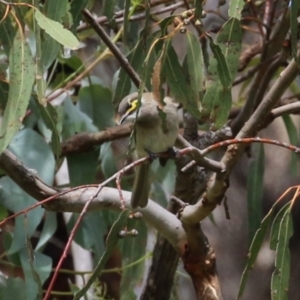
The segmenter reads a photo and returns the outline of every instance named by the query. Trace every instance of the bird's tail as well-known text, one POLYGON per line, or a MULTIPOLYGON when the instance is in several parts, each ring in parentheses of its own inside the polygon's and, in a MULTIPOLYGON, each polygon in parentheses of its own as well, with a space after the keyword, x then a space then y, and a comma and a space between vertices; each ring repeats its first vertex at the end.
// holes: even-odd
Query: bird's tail
POLYGON ((143 207, 147 206, 148 201, 149 189, 149 178, 148 180, 149 175, 150 165, 149 163, 144 163, 137 166, 137 169, 133 186, 131 198, 131 204, 132 208, 143 207))

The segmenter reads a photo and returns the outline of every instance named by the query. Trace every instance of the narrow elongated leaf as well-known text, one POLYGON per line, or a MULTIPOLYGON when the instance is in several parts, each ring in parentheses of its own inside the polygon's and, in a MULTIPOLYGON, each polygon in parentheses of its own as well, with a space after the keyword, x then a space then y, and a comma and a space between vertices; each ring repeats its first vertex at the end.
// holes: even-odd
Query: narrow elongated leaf
POLYGON ((291 205, 285 208, 286 209, 282 219, 281 220, 278 235, 278 241, 276 249, 275 269, 272 276, 271 287, 271 292, 272 300, 288 300, 288 292, 290 272, 290 259, 289 240, 293 233, 292 219, 291 214, 291 205))
POLYGON ((50 36, 61 44, 71 49, 77 49, 79 45, 79 41, 78 40, 72 32, 64 28, 61 24, 46 17, 40 12, 37 9, 35 12, 35 18, 41 28, 45 30, 46 33, 50 35, 50 36))
POLYGON ((278 239, 280 230, 281 222, 287 210, 290 205, 290 203, 286 203, 279 211, 275 217, 274 220, 272 224, 270 236, 270 249, 275 251, 278 243, 278 239))
MULTIPOLYGON (((50 66, 57 57, 58 54, 61 48, 61 45, 54 39, 49 35, 47 33, 42 44, 41 59, 41 64, 43 67, 44 71, 50 66)), ((44 4, 46 4, 46 16, 51 19, 60 23, 63 21, 63 18, 68 12, 69 5, 68 0, 62 0, 58 1, 48 1, 44 4)))
POLYGON ((112 19, 114 15, 114 8, 116 4, 116 0, 105 0, 104 2, 103 15, 104 15, 110 20, 108 21, 112 21, 112 19))
MULTIPOLYGON (((133 228, 138 231, 138 237, 134 239, 123 239, 120 244, 120 248, 122 252, 123 264, 124 268, 125 266, 138 260, 145 256, 146 249, 147 235, 147 227, 145 222, 140 222, 140 220, 129 220, 127 224, 129 230, 133 228)), ((121 289, 122 299, 130 299, 129 294, 134 292, 135 284, 138 284, 145 268, 145 261, 140 261, 140 263, 130 268, 125 268, 122 278, 121 285, 121 289)))
MULTIPOLYGON (((11 17, 9 13, 8 16, 3 20, 1 20, 0 27, 0 43, 4 50, 8 56, 10 52, 13 45, 14 38, 16 33, 17 33, 17 27, 13 25, 12 17, 11 17)), ((0 5, 0 14, 1 18, 5 15, 6 5, 0 5)))
POLYGON ((229 8, 228 13, 229 17, 233 17, 238 19, 239 20, 241 19, 241 15, 245 2, 244 0, 231 0, 229 4, 229 8))
POLYGON ((224 125, 227 120, 231 106, 232 101, 231 98, 231 83, 235 76, 238 68, 240 51, 241 51, 241 30, 239 21, 232 18, 223 25, 214 42, 211 37, 207 34, 214 57, 210 61, 205 88, 206 86, 206 93, 204 96, 202 104, 203 108, 201 114, 202 119, 208 120, 214 124, 214 128, 217 129, 224 125))
POLYGON ((262 218, 262 198, 263 188, 264 166, 264 146, 260 143, 251 145, 252 158, 250 159, 248 167, 247 190, 248 212, 249 236, 249 241, 253 241, 252 240, 255 234, 260 225, 262 218))
POLYGON ((171 95, 178 101, 194 116, 197 118, 200 118, 199 106, 195 102, 190 88, 187 83, 187 81, 184 75, 183 69, 179 62, 177 55, 169 40, 167 43, 167 50, 165 58, 165 62, 163 65, 163 69, 164 75, 169 86, 171 91, 171 95))
POLYGON ((207 35, 208 38, 210 43, 210 47, 217 62, 217 65, 216 65, 219 77, 219 79, 222 84, 224 88, 228 88, 231 83, 231 79, 229 69, 224 55, 219 45, 215 43, 209 35, 207 35))
POLYGON ((195 17, 198 19, 200 19, 202 15, 202 4, 203 0, 194 0, 195 13, 195 17))
POLYGON ((243 293, 246 285, 249 273, 249 272, 252 268, 257 258, 259 251, 260 250, 264 240, 265 236, 270 225, 272 220, 274 208, 276 204, 275 204, 268 213, 263 220, 260 227, 257 231, 255 235, 251 244, 248 256, 247 263, 242 275, 240 283, 239 288, 237 299, 237 300, 241 299, 243 293))
POLYGON ((79 24, 82 17, 81 13, 82 9, 86 7, 90 1, 88 0, 73 0, 71 3, 71 7, 70 12, 72 16, 73 20, 73 22, 72 31, 75 32, 76 30, 76 28, 79 24))
POLYGON ((230 84, 234 79, 238 70, 239 64, 239 60, 241 51, 242 39, 242 32, 241 28, 240 21, 234 18, 231 18, 223 25, 216 38, 216 43, 220 48, 223 54, 226 61, 231 80, 230 79, 230 84))
MULTIPOLYGON (((294 123, 293 122, 293 121, 289 115, 283 115, 282 118, 284 122, 289 138, 289 140, 290 144, 295 145, 299 144, 298 143, 298 133, 294 123)), ((298 173, 298 158, 296 153, 292 152, 291 153, 291 157, 290 168, 291 172, 295 177, 298 173)))
POLYGON ((19 30, 15 37, 9 58, 10 82, 8 100, 1 125, 0 134, 0 154, 6 148, 14 136, 20 128, 28 105, 34 80, 34 66, 31 54, 28 46, 25 41, 24 37, 19 30))
POLYGON ((118 219, 116 220, 111 229, 108 235, 106 243, 106 249, 96 267, 93 273, 85 286, 80 291, 76 293, 74 299, 80 299, 80 297, 84 296, 84 295, 96 279, 97 277, 103 269, 105 265, 105 264, 111 255, 117 244, 119 240, 119 233, 124 227, 128 218, 128 216, 130 212, 127 210, 123 210, 120 214, 118 219))
POLYGON ((190 101, 194 101, 197 108, 198 106, 201 111, 201 97, 204 91, 204 84, 203 80, 204 75, 203 70, 204 72, 204 66, 202 50, 200 46, 199 39, 192 33, 188 32, 186 36, 187 36, 187 62, 189 74, 189 79, 191 88, 192 98, 190 101))
POLYGON ((291 31, 291 38, 292 54, 293 58, 297 61, 297 50, 298 32, 298 22, 299 4, 299 0, 291 0, 291 15, 290 19, 291 31))
POLYGON ((57 118, 57 113, 54 107, 49 103, 48 102, 47 107, 44 107, 44 106, 37 103, 40 110, 41 115, 47 127, 47 128, 51 130, 51 145, 53 152, 57 158, 58 157, 60 156, 61 150, 60 137, 56 126, 58 117, 57 118))

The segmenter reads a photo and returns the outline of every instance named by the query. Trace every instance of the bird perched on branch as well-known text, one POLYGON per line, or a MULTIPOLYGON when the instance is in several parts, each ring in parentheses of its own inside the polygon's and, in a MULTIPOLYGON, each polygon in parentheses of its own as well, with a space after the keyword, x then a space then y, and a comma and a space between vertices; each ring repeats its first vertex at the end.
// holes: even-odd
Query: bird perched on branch
MULTIPOLYGON (((139 105, 138 97, 138 93, 134 93, 127 96, 120 102, 118 112, 120 116, 120 124, 131 121, 131 122, 135 122, 135 149, 138 158, 149 156, 155 156, 156 153, 166 152, 172 150, 178 133, 178 115, 177 111, 178 105, 172 98, 168 97, 164 98, 161 104, 155 100, 153 94, 148 92, 149 93, 143 93, 139 105)), ((144 207, 148 204, 149 182, 148 178, 150 169, 150 160, 137 166, 137 170, 132 191, 131 202, 132 208, 140 207, 144 207)), ((166 159, 161 158, 160 161, 163 166, 166 162, 166 159)))

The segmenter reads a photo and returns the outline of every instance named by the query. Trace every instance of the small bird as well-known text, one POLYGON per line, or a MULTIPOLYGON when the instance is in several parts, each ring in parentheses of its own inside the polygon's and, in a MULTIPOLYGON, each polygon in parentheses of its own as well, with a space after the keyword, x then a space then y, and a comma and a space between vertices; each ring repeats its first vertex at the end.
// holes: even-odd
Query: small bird
MULTIPOLYGON (((178 133, 178 115, 177 111, 178 105, 171 97, 164 97, 164 106, 158 104, 151 92, 147 92, 142 94, 140 105, 139 108, 138 97, 138 93, 133 93, 123 98, 119 105, 118 112, 120 116, 120 124, 131 121, 132 123, 135 119, 135 149, 138 158, 154 155, 158 153, 166 152, 172 150, 178 133), (159 112, 161 106, 164 115, 160 117, 159 112)), ((131 200, 131 208, 144 207, 148 204, 149 184, 149 180, 150 162, 148 161, 137 166, 137 170, 132 191, 131 200)), ((165 164, 166 160, 160 160, 161 164, 165 164)))

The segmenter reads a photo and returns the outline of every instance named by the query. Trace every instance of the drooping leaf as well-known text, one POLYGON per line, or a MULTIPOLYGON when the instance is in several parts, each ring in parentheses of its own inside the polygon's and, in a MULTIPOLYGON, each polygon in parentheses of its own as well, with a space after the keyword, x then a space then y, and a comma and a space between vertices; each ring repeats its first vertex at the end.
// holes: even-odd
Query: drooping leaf
POLYGON ((173 47, 169 41, 167 41, 167 50, 163 67, 164 76, 166 77, 166 81, 171 91, 171 95, 178 101, 194 116, 198 119, 200 117, 199 104, 194 101, 192 92, 190 88, 187 83, 187 81, 184 75, 183 69, 179 62, 178 57, 173 47))
POLYGON ((87 115, 80 111, 78 107, 72 103, 71 99, 68 96, 63 103, 64 112, 64 116, 62 133, 63 139, 64 140, 76 134, 76 133, 85 132, 97 132, 98 130, 96 126, 92 124, 92 120, 87 115))
MULTIPOLYGON (((223 25, 216 38, 216 43, 220 48, 225 58, 230 76, 230 84, 234 79, 238 70, 242 43, 242 32, 241 28, 240 21, 234 18, 231 18, 223 25)), ((226 78, 224 81, 228 79, 226 78)), ((219 65, 219 60, 218 63, 219 65)))
MULTIPOLYGON (((14 26, 13 21, 12 22, 13 19, 9 14, 5 19, 1 21, 0 26, 0 43, 2 46, 6 54, 9 55, 13 46, 15 36, 17 32, 17 26, 14 26)), ((6 9, 6 5, 0 5, 0 16, 3 17, 6 9)))
POLYGON ((38 252, 33 252, 32 254, 29 254, 27 249, 25 247, 20 253, 20 259, 25 278, 26 287, 23 291, 26 295, 26 299, 36 299, 41 297, 37 297, 40 293, 39 291, 42 285, 49 276, 51 272, 52 268, 52 261, 50 257, 38 252), (31 255, 31 258, 28 256, 31 255))
POLYGON ((288 202, 282 207, 276 215, 273 221, 271 229, 270 238, 270 249, 275 251, 278 243, 279 234, 280 230, 281 223, 285 214, 287 210, 291 204, 288 202))
POLYGON ((110 22, 112 21, 114 14, 114 9, 116 4, 116 0, 105 0, 104 3, 103 12, 101 13, 107 17, 110 22))
POLYGON ((68 168, 70 180, 70 184, 72 187, 85 184, 89 184, 95 181, 96 174, 97 170, 97 163, 99 155, 99 147, 94 150, 86 153, 76 153, 68 155, 67 158, 68 168))
POLYGON ((202 4, 203 0, 194 0, 195 13, 195 17, 199 20, 201 18, 202 14, 202 4))
MULTIPOLYGON (((58 54, 62 46, 53 38, 50 35, 46 34, 42 43, 41 60, 41 64, 45 72, 57 57, 58 54)), ((52 20, 57 22, 62 23, 64 16, 68 13, 69 5, 68 0, 63 0, 61 1, 48 1, 44 4, 46 4, 46 16, 52 20)))
POLYGON ((220 46, 216 43, 213 40, 208 34, 207 36, 208 38, 210 43, 210 47, 213 53, 214 57, 214 58, 217 62, 216 66, 219 78, 220 81, 224 88, 228 88, 230 86, 231 82, 230 72, 228 66, 224 53, 222 51, 220 46))
POLYGON ((216 38, 215 43, 209 35, 207 35, 213 55, 210 61, 205 85, 206 89, 202 104, 203 104, 201 114, 202 119, 207 120, 213 123, 215 129, 222 127, 227 120, 231 106, 232 101, 231 98, 231 84, 236 74, 238 68, 240 51, 241 51, 241 30, 239 20, 231 18, 222 27, 216 38))
POLYGON ((50 19, 43 15, 40 11, 36 10, 34 15, 36 20, 41 28, 45 30, 46 33, 50 35, 50 36, 61 44, 71 49, 77 49, 79 45, 79 41, 78 40, 72 32, 66 29, 59 23, 50 19))
MULTIPOLYGON (((47 184, 52 185, 54 176, 55 161, 51 149, 41 136, 31 129, 24 129, 17 134, 12 141, 9 148, 27 167, 36 171, 38 176, 47 184)), ((34 232, 39 224, 44 213, 44 209, 38 207, 28 212, 24 215, 18 216, 15 220, 14 238, 11 245, 7 250, 9 254, 15 253, 25 246, 26 238, 28 236, 30 237, 34 232)), ((37 202, 18 186, 8 177, 2 177, 0 180, 0 184, 2 187, 0 195, 0 201, 6 208, 13 212, 19 212, 27 208, 36 203, 37 202)))
POLYGON ((1 124, 0 133, 0 154, 6 148, 14 136, 20 128, 28 105, 34 80, 34 66, 31 54, 28 46, 25 40, 25 38, 19 30, 14 38, 13 45, 9 57, 9 62, 10 78, 8 100, 1 124))
POLYGON ((54 153, 56 157, 60 157, 61 150, 60 137, 57 128, 58 117, 55 109, 49 102, 46 108, 38 103, 37 103, 40 110, 41 115, 47 127, 47 128, 51 130, 51 146, 54 153))
POLYGON ((118 219, 116 220, 111 229, 108 235, 106 242, 106 249, 99 261, 93 273, 85 286, 80 291, 76 293, 74 299, 80 299, 80 297, 84 296, 87 291, 96 279, 97 277, 103 269, 105 265, 105 264, 111 255, 115 248, 120 238, 119 239, 119 234, 121 230, 123 230, 127 220, 130 212, 127 210, 123 210, 120 214, 118 219))
MULTIPOLYGON (((289 140, 290 144, 294 145, 298 145, 298 141, 299 141, 298 137, 298 133, 294 123, 293 122, 293 121, 289 115, 286 114, 282 116, 289 138, 289 140)), ((298 157, 296 153, 292 152, 291 153, 291 158, 290 167, 291 173, 295 176, 297 176, 298 172, 298 157)))
POLYGON ((276 248, 275 269, 272 276, 271 285, 271 294, 272 300, 288 300, 288 293, 290 273, 290 259, 289 240, 293 233, 293 229, 291 211, 291 205, 287 206, 280 223, 278 234, 278 242, 276 248))
MULTIPOLYGON (((137 230, 138 236, 134 238, 123 239, 120 244, 120 248, 123 254, 122 259, 122 265, 125 267, 130 264, 140 259, 145 256, 147 239, 147 228, 145 222, 141 222, 141 220, 129 220, 127 224, 128 226, 128 230, 135 229, 137 230)), ((122 299, 130 299, 130 296, 128 294, 134 293, 135 284, 138 284, 145 269, 145 261, 142 260, 137 264, 129 268, 125 268, 122 278, 121 283, 121 289, 122 299)))
POLYGON ((264 240, 265 236, 270 225, 271 224, 274 210, 275 203, 269 212, 262 221, 260 227, 257 231, 253 239, 250 247, 246 265, 241 278, 237 299, 237 300, 241 299, 243 293, 246 285, 249 273, 249 272, 253 267, 257 258, 259 251, 260 250, 264 240))
POLYGON ((202 50, 200 46, 199 40, 193 33, 187 32, 187 61, 189 76, 189 80, 191 88, 192 98, 190 101, 194 101, 196 107, 198 106, 201 111, 201 104, 202 96, 204 92, 204 66, 202 50))
POLYGON ((298 25, 299 7, 299 0, 291 0, 291 15, 290 19, 291 33, 291 38, 292 54, 293 58, 297 61, 298 61, 297 56, 297 50, 298 32, 298 25))
MULTIPOLYGON (((102 255, 104 251, 104 238, 107 233, 107 225, 103 218, 103 212, 99 211, 91 211, 86 214, 82 220, 74 238, 75 242, 85 249, 93 251, 94 261, 98 261, 102 255)), ((79 215, 80 214, 73 214, 67 225, 68 230, 70 233, 72 229, 79 215)))
POLYGON ((42 249, 47 242, 51 239, 55 232, 57 228, 57 213, 55 212, 47 211, 45 212, 43 228, 39 238, 38 243, 35 248, 35 251, 38 251, 42 249))
POLYGON ((82 19, 82 16, 81 11, 88 5, 90 1, 88 0, 73 0, 71 3, 71 7, 70 12, 72 16, 73 20, 73 22, 72 31, 75 32, 77 27, 82 19))
POLYGON ((93 124, 97 126, 100 131, 108 127, 113 125, 114 109, 112 102, 112 95, 111 90, 101 85, 97 84, 93 84, 86 87, 81 88, 79 92, 78 106, 81 111, 85 113, 93 120, 93 124))
POLYGON ((245 2, 244 0, 231 0, 229 3, 229 8, 228 13, 229 17, 235 18, 239 20, 241 19, 241 15, 245 2))
POLYGON ((252 240, 255 234, 260 225, 262 218, 262 200, 263 188, 264 166, 264 148, 263 144, 259 143, 251 144, 251 149, 252 157, 249 162, 248 166, 247 191, 248 214, 249 234, 249 241, 253 241, 252 240))
POLYGON ((24 293, 25 288, 26 288, 24 280, 18 277, 14 278, 13 277, 9 277, 7 280, 6 284, 6 288, 4 289, 3 296, 1 299, 6 300, 16 299, 21 300, 27 300, 26 295, 26 293, 24 293))

